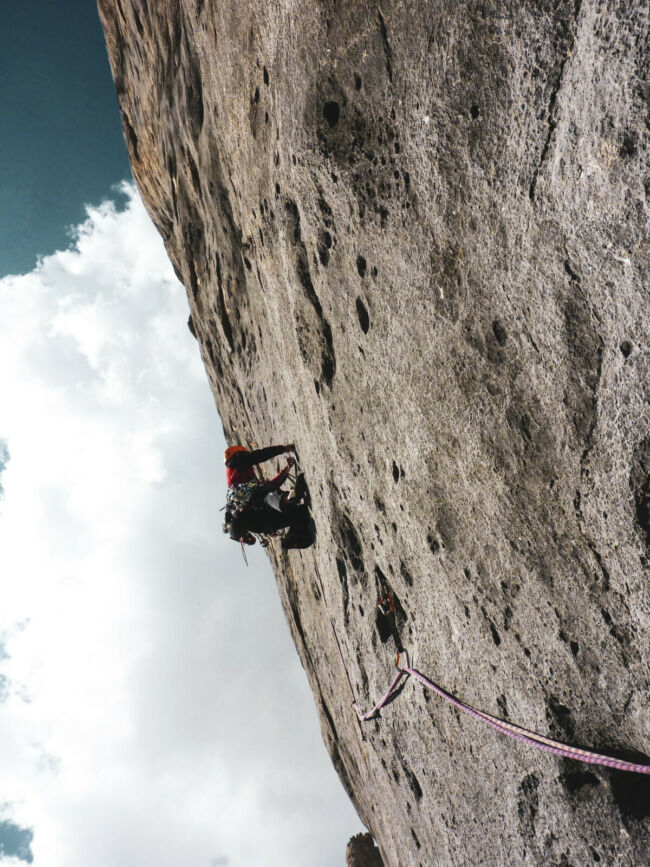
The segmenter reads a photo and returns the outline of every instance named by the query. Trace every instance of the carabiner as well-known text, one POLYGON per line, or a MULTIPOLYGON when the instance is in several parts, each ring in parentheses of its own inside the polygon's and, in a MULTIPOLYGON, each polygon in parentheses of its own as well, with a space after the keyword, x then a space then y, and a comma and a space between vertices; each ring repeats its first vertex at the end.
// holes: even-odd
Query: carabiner
POLYGON ((393 615, 395 614, 395 610, 392 598, 392 596, 389 592, 385 597, 380 597, 378 604, 378 607, 381 614, 385 616, 393 615))

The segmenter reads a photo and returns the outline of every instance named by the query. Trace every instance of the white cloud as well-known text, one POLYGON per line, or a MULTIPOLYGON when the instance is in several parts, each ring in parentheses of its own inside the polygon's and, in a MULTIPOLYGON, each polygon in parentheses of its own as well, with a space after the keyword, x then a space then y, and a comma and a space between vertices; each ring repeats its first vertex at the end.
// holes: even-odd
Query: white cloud
POLYGON ((346 840, 361 827, 327 758, 306 680, 289 637, 270 570, 260 551, 245 570, 238 547, 221 535, 219 508, 224 499, 221 427, 195 342, 187 330, 187 301, 137 194, 129 187, 123 213, 109 203, 90 209, 71 249, 43 259, 32 273, 0 280, 0 442, 8 444, 11 460, 2 452, 0 643, 10 658, 0 658, 0 672, 9 679, 8 694, 0 709, 1 800, 11 802, 11 820, 35 832, 32 847, 36 867, 112 867, 116 864, 195 865, 330 865, 343 862, 346 840))

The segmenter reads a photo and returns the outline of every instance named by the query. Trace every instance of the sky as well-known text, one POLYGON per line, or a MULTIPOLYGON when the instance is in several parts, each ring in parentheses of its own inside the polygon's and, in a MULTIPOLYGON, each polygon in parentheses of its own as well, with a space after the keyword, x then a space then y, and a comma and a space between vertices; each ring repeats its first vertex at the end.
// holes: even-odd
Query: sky
POLYGON ((101 26, 93 0, 24 0, 18 3, 7 0, 0 5, 0 105, 3 113, 0 128, 0 274, 26 272, 34 267, 38 256, 68 247, 68 229, 84 220, 84 203, 100 203, 115 183, 130 177, 128 158, 123 143, 117 103, 107 61, 101 26))
POLYGON ((0 285, 0 821, 0 865, 58 867, 151 865, 155 867, 330 867, 343 863, 347 839, 363 829, 334 771, 322 741, 313 699, 285 622, 273 575, 262 551, 250 549, 247 569, 238 547, 222 534, 220 509, 225 497, 222 429, 195 341, 187 328, 188 301, 130 179, 108 65, 94 4, 64 3, 25 3, 3 11, 1 71, 4 88, 2 129, 0 285), (88 124, 73 116, 90 105, 88 124))

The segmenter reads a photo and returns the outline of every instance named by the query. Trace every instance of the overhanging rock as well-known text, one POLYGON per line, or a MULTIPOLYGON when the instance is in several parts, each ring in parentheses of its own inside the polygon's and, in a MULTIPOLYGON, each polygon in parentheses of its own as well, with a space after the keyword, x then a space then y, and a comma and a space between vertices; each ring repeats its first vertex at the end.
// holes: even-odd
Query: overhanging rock
POLYGON ((578 745, 650 753, 648 640, 650 524, 650 380, 648 296, 648 8, 646 2, 383 2, 200 0, 99 0, 134 176, 188 294, 193 324, 228 439, 245 443, 295 440, 308 478, 319 535, 315 549, 271 555, 287 618, 320 712, 323 735, 338 773, 387 864, 643 864, 650 846, 648 781, 564 762, 510 742, 440 704, 413 683, 374 721, 359 727, 352 700, 368 706, 387 687, 392 651, 376 637, 375 608, 379 592, 393 591, 402 640, 421 670, 476 707, 578 745))

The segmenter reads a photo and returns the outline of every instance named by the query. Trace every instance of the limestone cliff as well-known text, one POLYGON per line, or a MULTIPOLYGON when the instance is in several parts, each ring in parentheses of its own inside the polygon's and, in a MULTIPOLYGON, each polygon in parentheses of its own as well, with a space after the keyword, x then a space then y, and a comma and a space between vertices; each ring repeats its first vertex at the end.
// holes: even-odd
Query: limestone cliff
POLYGON ((392 646, 380 643, 374 621, 378 590, 392 589, 402 638, 420 670, 477 707, 576 744, 650 753, 649 666, 650 441, 648 72, 648 7, 645 0, 442 0, 98 0, 134 175, 188 295, 195 330, 227 437, 244 444, 295 440, 309 481, 319 538, 313 550, 270 554, 291 631, 320 711, 324 738, 341 779, 388 865, 646 864, 650 842, 648 781, 562 761, 510 741, 440 703, 411 681, 377 720, 360 727, 350 703, 375 701, 392 677, 392 646))

